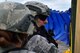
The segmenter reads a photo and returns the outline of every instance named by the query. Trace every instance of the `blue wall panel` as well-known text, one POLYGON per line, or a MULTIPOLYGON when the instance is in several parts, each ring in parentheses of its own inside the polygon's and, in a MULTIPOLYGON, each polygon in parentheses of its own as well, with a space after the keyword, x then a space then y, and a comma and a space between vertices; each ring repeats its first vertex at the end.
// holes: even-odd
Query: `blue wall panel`
POLYGON ((47 18, 48 22, 45 26, 48 31, 50 29, 53 30, 54 36, 52 37, 56 40, 59 40, 65 42, 63 43, 69 44, 69 31, 70 21, 71 17, 70 19, 71 11, 71 9, 68 10, 64 12, 60 12, 55 10, 51 10, 50 14, 51 15, 47 18))

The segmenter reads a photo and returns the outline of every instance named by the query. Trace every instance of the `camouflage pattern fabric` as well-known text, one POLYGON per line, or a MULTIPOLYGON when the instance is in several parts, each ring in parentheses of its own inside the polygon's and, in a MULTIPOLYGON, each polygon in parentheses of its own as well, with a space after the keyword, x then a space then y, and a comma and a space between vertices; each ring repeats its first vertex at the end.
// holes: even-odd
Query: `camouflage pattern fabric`
MULTIPOLYGON (((1 2, 0 5, 0 29, 2 30, 4 30, 8 31, 6 30, 12 31, 18 33, 18 32, 21 33, 24 31, 20 31, 16 28, 15 24, 18 24, 22 19, 27 18, 28 18, 29 13, 30 14, 31 14, 28 8, 26 7, 25 9, 25 6, 23 4, 15 2, 1 2), (27 17, 25 17, 26 15, 27 17), (13 26, 14 26, 14 27, 13 28, 13 26)), ((0 53, 1 53, 6 50, 9 49, 10 49, 9 47, 5 48, 0 47, 0 53)), ((26 19, 26 21, 27 21, 27 20, 26 19)), ((13 48, 12 46, 11 49, 12 47, 13 48)))
POLYGON ((51 43, 50 45, 45 38, 39 35, 36 35, 32 37, 28 42, 26 46, 27 49, 31 51, 33 51, 37 53, 57 53, 57 49, 54 44, 51 43))
POLYGON ((34 1, 28 1, 30 2, 26 2, 24 5, 29 8, 29 9, 32 13, 32 15, 41 13, 42 14, 47 15, 47 17, 50 13, 50 10, 48 6, 42 3, 34 1))
POLYGON ((7 53, 34 53, 36 52, 25 50, 19 50, 17 51, 11 51, 7 53))
POLYGON ((1 3, 0 4, 0 29, 8 30, 10 27, 11 29, 12 27, 11 31, 16 31, 19 32, 17 29, 15 30, 13 29, 15 28, 17 27, 15 27, 13 28, 13 26, 23 19, 25 16, 31 14, 28 8, 23 5, 24 4, 13 2, 3 2, 1 3))

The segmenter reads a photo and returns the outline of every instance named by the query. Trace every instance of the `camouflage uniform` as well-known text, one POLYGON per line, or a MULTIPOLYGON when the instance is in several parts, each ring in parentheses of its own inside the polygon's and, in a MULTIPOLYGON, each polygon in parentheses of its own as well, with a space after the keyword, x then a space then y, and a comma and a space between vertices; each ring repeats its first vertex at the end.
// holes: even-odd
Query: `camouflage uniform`
POLYGON ((39 35, 36 35, 32 37, 28 42, 26 46, 27 49, 28 47, 28 50, 35 51, 37 53, 57 53, 58 52, 56 46, 54 44, 50 43, 48 43, 48 41, 43 37, 39 35))
MULTIPOLYGON (((48 43, 48 42, 45 37, 43 37, 40 35, 34 35, 28 42, 26 46, 28 49, 29 50, 36 51, 34 52, 41 53, 57 53, 58 51, 55 45, 51 43, 48 43)), ((34 1, 28 1, 30 2, 26 2, 24 5, 27 7, 28 7, 34 17, 36 14, 41 14, 49 16, 48 15, 50 14, 50 10, 47 5, 45 5, 42 3, 41 3, 34 1)), ((36 30, 35 28, 32 24, 31 27, 28 32, 29 32, 29 35, 31 33, 32 35, 33 31, 37 31, 36 30), (33 29, 35 30, 30 30, 33 29)))

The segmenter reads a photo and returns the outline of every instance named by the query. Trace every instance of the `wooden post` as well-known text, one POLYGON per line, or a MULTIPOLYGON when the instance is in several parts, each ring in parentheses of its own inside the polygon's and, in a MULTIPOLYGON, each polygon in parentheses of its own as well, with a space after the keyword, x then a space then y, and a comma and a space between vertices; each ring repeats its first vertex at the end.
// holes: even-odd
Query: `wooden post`
POLYGON ((76 12, 77 0, 72 0, 71 7, 71 22, 72 30, 70 31, 72 31, 71 44, 71 53, 74 53, 74 49, 75 41, 75 32, 76 20, 76 12))
POLYGON ((74 49, 74 53, 80 53, 80 0, 77 0, 77 4, 76 15, 76 22, 75 35, 75 44, 74 49))

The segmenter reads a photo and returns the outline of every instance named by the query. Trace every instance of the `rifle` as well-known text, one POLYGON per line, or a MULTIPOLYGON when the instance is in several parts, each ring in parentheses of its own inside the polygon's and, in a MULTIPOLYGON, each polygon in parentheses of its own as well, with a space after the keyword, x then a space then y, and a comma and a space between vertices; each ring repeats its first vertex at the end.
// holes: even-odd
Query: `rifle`
POLYGON ((54 34, 52 30, 50 30, 52 29, 48 30, 48 38, 49 42, 54 43, 52 44, 56 44, 55 45, 58 49, 58 43, 54 40, 55 39, 51 37, 55 35, 54 34))

